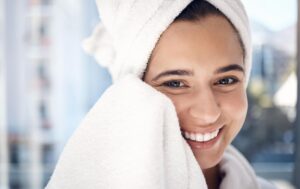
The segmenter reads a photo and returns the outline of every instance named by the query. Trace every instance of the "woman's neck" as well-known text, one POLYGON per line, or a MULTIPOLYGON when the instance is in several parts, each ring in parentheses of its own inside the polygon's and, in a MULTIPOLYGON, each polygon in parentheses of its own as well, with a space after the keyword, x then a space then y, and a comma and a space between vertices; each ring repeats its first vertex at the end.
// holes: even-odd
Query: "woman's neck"
POLYGON ((208 188, 209 189, 219 189, 220 184, 221 182, 221 178, 220 174, 219 167, 217 164, 216 166, 208 169, 203 170, 204 175, 208 188))

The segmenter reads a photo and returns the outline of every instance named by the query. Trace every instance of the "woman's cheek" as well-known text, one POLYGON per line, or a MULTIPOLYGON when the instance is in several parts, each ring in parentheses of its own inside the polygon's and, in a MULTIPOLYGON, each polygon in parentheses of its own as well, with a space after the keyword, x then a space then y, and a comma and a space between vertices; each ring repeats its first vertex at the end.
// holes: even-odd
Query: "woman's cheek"
POLYGON ((224 94, 219 95, 219 102, 223 112, 225 114, 228 116, 230 116, 231 120, 236 121, 242 122, 241 125, 242 125, 245 119, 247 112, 248 107, 248 103, 246 93, 247 92, 243 89, 244 90, 238 90, 234 92, 230 93, 224 94))
POLYGON ((185 121, 183 120, 187 119, 188 99, 183 95, 169 95, 169 96, 167 95, 172 101, 175 107, 176 111, 180 124, 181 126, 185 121))
MULTIPOLYGON (((173 103, 174 106, 176 110, 177 115, 181 121, 182 115, 184 114, 186 107, 185 109, 188 99, 187 94, 176 92, 172 92, 172 89, 166 89, 157 87, 156 89, 160 92, 167 96, 173 103)), ((186 117, 185 115, 184 117, 186 117)))

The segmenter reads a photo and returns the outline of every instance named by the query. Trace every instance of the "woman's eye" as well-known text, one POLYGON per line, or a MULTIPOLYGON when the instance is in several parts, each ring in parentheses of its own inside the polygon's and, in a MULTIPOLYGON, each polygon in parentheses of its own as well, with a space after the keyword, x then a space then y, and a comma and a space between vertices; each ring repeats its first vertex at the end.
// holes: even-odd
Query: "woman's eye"
POLYGON ((224 85, 230 85, 235 83, 238 82, 238 79, 232 78, 228 77, 230 78, 224 78, 218 81, 217 84, 224 85))
POLYGON ((183 82, 176 80, 172 80, 174 81, 168 81, 163 83, 163 87, 164 86, 171 88, 181 88, 185 87, 185 84, 183 82))

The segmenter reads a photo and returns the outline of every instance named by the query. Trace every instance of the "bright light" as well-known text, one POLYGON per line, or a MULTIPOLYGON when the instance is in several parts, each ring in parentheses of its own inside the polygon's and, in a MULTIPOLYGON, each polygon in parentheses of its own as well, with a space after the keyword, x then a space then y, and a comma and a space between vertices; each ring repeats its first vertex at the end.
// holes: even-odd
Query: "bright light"
POLYGON ((296 24, 297 16, 297 1, 295 0, 242 0, 249 15, 249 17, 255 21, 260 23, 264 25, 272 30, 277 31, 284 29, 292 25, 296 24))

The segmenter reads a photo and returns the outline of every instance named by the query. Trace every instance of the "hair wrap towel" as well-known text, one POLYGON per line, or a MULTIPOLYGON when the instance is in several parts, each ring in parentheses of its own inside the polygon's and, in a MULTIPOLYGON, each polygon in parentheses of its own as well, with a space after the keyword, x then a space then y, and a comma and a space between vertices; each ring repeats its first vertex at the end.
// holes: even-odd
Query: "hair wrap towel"
MULTIPOLYGON (((97 0, 97 3, 100 16, 101 22, 95 29, 93 33, 84 43, 84 49, 88 52, 96 57, 97 62, 106 67, 107 67, 112 76, 114 82, 128 73, 133 74, 141 78, 146 67, 152 51, 160 36, 180 13, 192 0, 126 0, 126 4, 124 0, 97 0)), ((220 10, 230 20, 237 30, 240 35, 243 44, 245 48, 245 62, 247 81, 248 83, 251 67, 251 53, 252 55, 250 32, 247 15, 240 0, 206 0, 220 10)))

